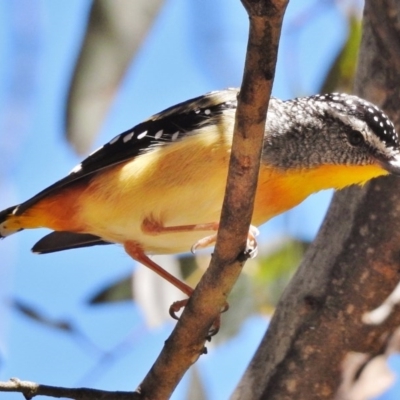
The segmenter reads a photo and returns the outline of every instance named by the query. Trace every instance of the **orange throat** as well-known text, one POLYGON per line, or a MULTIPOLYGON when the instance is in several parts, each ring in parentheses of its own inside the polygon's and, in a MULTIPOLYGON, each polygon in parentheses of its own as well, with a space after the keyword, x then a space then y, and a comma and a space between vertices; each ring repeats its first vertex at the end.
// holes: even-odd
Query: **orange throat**
POLYGON ((310 169, 282 170, 273 169, 262 166, 260 171, 260 175, 254 209, 253 224, 260 225, 271 218, 284 212, 296 206, 312 194, 322 190, 331 189, 339 190, 354 184, 362 185, 373 178, 389 174, 378 165, 372 164, 370 165, 357 166, 335 165, 325 165, 310 169))

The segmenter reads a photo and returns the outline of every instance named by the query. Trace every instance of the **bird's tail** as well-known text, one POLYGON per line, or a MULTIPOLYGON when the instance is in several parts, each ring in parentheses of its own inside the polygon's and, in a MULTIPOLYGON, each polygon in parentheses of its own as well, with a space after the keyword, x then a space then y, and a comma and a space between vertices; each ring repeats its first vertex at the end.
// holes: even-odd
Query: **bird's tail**
MULTIPOLYGON (((99 237, 94 235, 60 231, 56 231, 49 234, 36 243, 32 250, 36 253, 42 254, 83 247, 98 245, 113 244, 103 240, 99 237)), ((0 212, 0 239, 27 228, 32 228, 41 227, 38 223, 40 219, 22 214, 18 215, 18 206, 12 206, 0 212)))
POLYGON ((15 218, 15 210, 16 212, 18 206, 12 206, 0 212, 0 238, 3 238, 19 231, 23 229, 18 223, 18 218, 15 218))

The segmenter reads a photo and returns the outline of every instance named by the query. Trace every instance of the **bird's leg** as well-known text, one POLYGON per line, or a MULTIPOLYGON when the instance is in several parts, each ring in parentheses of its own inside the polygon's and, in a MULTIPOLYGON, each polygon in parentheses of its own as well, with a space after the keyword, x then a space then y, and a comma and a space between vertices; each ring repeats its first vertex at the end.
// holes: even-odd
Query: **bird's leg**
POLYGON ((155 235, 169 233, 185 232, 196 231, 214 231, 218 230, 219 224, 217 223, 210 223, 198 224, 175 226, 164 226, 159 222, 153 219, 149 218, 145 218, 142 223, 141 227, 143 232, 147 234, 155 235))
POLYGON ((156 263, 149 258, 144 252, 141 246, 136 242, 132 241, 124 242, 124 247, 126 252, 135 260, 139 262, 145 266, 149 268, 161 277, 169 282, 184 293, 189 297, 190 297, 194 290, 188 285, 177 278, 168 272, 156 263))
MULTIPOLYGON (((179 289, 189 297, 192 295, 193 291, 191 287, 168 272, 148 257, 144 252, 139 243, 132 241, 126 241, 124 245, 125 250, 134 260, 139 262, 153 271, 179 289)), ((188 299, 184 299, 173 303, 170 308, 169 312, 172 318, 178 320, 176 313, 186 306, 188 299)), ((218 317, 214 322, 210 329, 209 335, 210 337, 214 335, 218 332, 220 325, 220 317, 218 317)), ((221 311, 222 312, 227 311, 229 307, 228 302, 221 311)))

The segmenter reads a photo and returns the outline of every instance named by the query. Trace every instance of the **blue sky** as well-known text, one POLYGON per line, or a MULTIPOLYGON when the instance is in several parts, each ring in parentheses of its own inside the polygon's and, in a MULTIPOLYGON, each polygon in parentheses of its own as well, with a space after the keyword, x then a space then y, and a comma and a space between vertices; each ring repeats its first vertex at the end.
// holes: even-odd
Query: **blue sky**
MULTIPOLYGON (((14 376, 43 383, 67 386, 83 385, 112 390, 130 390, 138 384, 151 365, 173 326, 172 321, 157 329, 150 329, 145 326, 141 310, 134 304, 90 307, 85 304, 90 295, 106 284, 128 274, 132 269, 133 263, 118 246, 107 246, 43 256, 35 256, 28 250, 46 232, 34 231, 16 235, 0 242, 0 311, 3 322, 0 326, 0 379, 5 380, 14 376), (93 342, 85 345, 82 336, 76 335, 75 340, 65 333, 54 331, 32 321, 9 309, 6 301, 12 298, 18 298, 36 307, 50 317, 70 320, 93 342), (113 348, 122 343, 117 357, 99 365, 103 352, 113 348)), ((90 2, 86 0, 17 0, 0 2, 0 149, 0 209, 24 200, 66 174, 79 160, 63 138, 65 104, 68 86, 88 15, 90 2)), ((239 1, 225 0, 203 0, 199 2, 168 0, 126 75, 94 148, 151 115, 173 104, 209 91, 240 85, 247 37, 247 18, 239 1)), ((334 57, 346 35, 346 23, 341 12, 324 1, 292 0, 287 12, 273 94, 283 98, 316 93, 327 67, 334 57)), ((211 349, 210 354, 198 362, 198 369, 210 399, 225 399, 234 388, 264 332, 267 322, 263 316, 252 315, 246 320, 238 336, 221 346, 211 349)), ((329 201, 330 193, 326 192, 312 198, 293 211, 268 223, 262 230, 261 240, 268 240, 278 235, 289 234, 308 239, 313 237, 329 201)), ((173 399, 185 399, 188 377, 175 392, 173 399)), ((21 399, 20 395, 0 394, 0 399, 21 399)))

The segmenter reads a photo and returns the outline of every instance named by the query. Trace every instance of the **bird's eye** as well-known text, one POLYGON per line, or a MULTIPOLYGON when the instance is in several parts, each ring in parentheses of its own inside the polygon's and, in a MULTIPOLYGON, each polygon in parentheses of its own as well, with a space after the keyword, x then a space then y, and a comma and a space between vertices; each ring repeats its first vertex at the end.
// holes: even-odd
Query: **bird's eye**
POLYGON ((355 130, 351 130, 351 131, 347 133, 347 137, 349 142, 352 146, 357 146, 361 145, 364 141, 364 138, 360 131, 355 130))

